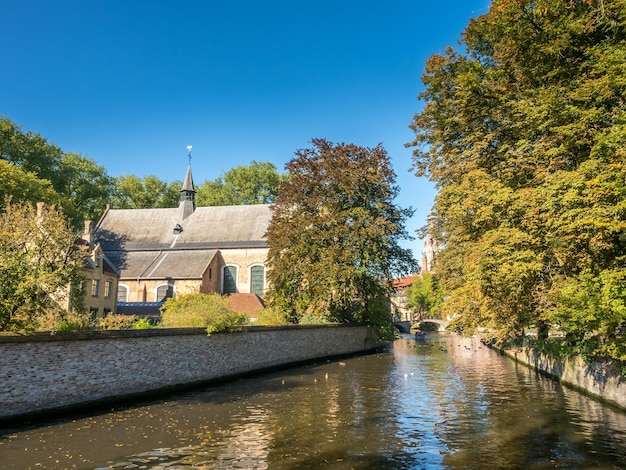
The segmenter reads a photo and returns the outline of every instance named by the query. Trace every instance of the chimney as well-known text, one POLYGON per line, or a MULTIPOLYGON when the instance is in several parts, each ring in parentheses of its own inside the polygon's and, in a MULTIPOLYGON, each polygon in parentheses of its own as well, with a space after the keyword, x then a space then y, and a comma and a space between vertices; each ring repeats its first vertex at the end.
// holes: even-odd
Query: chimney
POLYGON ((93 225, 91 220, 86 220, 84 223, 84 229, 82 237, 82 239, 86 241, 90 244, 92 243, 93 239, 93 225))

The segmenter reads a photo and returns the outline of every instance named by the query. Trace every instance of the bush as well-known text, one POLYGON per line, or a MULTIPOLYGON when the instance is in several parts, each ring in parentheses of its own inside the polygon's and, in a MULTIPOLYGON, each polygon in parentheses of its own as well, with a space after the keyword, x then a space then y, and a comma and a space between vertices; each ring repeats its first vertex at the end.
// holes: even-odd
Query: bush
POLYGON ((65 312, 62 314, 57 316, 56 320, 49 320, 49 316, 44 317, 50 321, 46 323, 40 323, 40 330, 51 331, 57 331, 61 332, 66 331, 81 331, 92 330, 96 324, 91 318, 91 316, 85 313, 79 313, 73 312, 69 313, 65 312))
POLYGON ((98 322, 98 327, 104 330, 125 330, 133 328, 134 323, 138 321, 138 317, 134 315, 110 314, 103 318, 98 322))
POLYGON ((132 324, 131 329, 135 330, 155 328, 156 326, 151 319, 147 318, 139 318, 132 324))
POLYGON ((289 324, 288 317, 287 313, 277 308, 273 307, 268 307, 258 312, 257 319, 254 324, 261 326, 267 326, 282 325, 289 324))
POLYGON ((196 327, 205 327, 208 334, 225 331, 238 331, 244 325, 248 323, 248 319, 245 314, 233 312, 228 306, 226 298, 216 293, 208 294, 196 293, 180 294, 175 298, 169 298, 161 308, 162 318, 162 326, 175 328, 196 327))

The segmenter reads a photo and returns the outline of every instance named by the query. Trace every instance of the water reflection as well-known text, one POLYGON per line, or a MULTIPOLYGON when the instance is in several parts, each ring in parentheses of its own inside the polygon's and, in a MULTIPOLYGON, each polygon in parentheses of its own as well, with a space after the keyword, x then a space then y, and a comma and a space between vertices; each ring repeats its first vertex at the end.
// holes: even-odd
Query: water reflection
POLYGON ((626 467, 623 450, 626 443, 626 415, 569 390, 489 350, 473 338, 434 335, 422 342, 406 336, 386 352, 284 371, 189 393, 166 400, 38 427, 4 432, 0 445, 1 468, 62 468, 237 469, 403 469, 440 468, 457 469, 530 468, 610 469, 626 467))

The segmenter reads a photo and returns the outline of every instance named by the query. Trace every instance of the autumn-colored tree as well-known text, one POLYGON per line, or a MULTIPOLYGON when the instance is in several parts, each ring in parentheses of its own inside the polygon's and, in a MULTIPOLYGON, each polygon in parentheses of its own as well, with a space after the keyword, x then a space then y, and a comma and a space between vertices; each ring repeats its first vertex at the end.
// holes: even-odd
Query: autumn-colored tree
POLYGON ((409 251, 399 245, 400 240, 409 238, 404 224, 411 211, 397 207, 393 202, 398 190, 388 154, 380 144, 373 149, 350 144, 334 144, 323 139, 314 139, 312 148, 297 151, 294 158, 287 163, 288 177, 281 186, 267 233, 269 249, 268 260, 270 289, 268 296, 271 305, 281 308, 288 313, 292 321, 313 316, 325 321, 377 323, 382 326, 389 324, 390 316, 384 311, 381 300, 392 291, 390 279, 416 270, 416 265, 409 251))
POLYGON ((81 313, 83 295, 81 270, 84 265, 84 258, 76 243, 77 237, 69 223, 62 213, 51 207, 42 206, 38 211, 31 204, 6 200, 4 209, 0 214, 0 331, 36 330, 42 328, 47 329, 61 323, 68 312, 63 309, 68 301, 75 312, 81 313))
POLYGON ((450 298, 443 307, 447 314, 456 315, 456 325, 467 332, 478 326, 491 326, 503 341, 535 325, 544 335, 548 326, 557 323, 580 338, 594 333, 611 342, 615 327, 626 320, 626 303, 623 271, 626 261, 626 82, 626 11, 621 0, 494 0, 489 12, 471 21, 461 38, 462 52, 451 48, 429 59, 424 76, 423 111, 416 115, 410 127, 415 131, 414 167, 418 175, 427 175, 439 187, 432 218, 432 235, 444 245, 436 264, 450 298))

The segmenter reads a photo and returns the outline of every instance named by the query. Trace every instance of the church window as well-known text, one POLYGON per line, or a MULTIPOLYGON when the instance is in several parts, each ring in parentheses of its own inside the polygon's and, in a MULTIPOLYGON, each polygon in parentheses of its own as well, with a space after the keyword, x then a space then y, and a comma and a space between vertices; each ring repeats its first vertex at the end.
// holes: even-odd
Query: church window
POLYGON ((117 298, 117 302, 127 302, 128 300, 128 295, 129 289, 127 286, 123 285, 119 285, 118 288, 117 298))
POLYGON ((174 290, 172 285, 168 284, 164 284, 159 286, 158 286, 156 290, 156 297, 155 301, 158 302, 163 302, 168 298, 173 298, 174 296, 174 290))
POLYGON ((264 293, 264 266, 252 266, 251 271, 250 292, 262 297, 264 293))
POLYGON ((223 291, 224 294, 233 293, 237 292, 237 266, 226 266, 224 268, 223 291))

